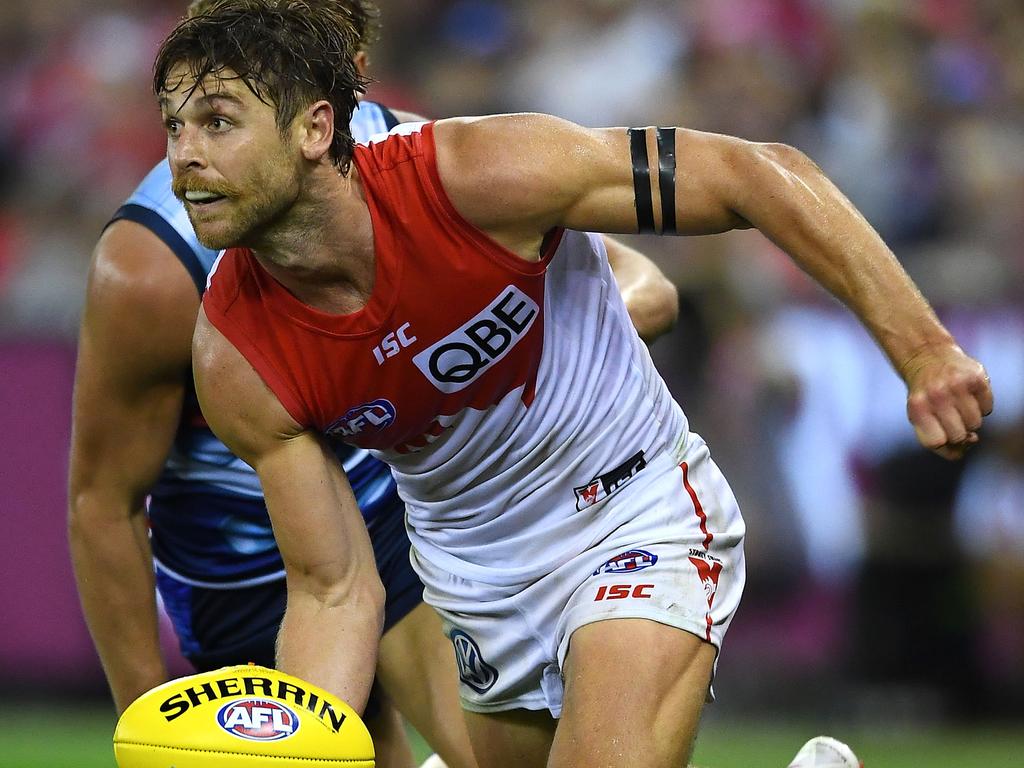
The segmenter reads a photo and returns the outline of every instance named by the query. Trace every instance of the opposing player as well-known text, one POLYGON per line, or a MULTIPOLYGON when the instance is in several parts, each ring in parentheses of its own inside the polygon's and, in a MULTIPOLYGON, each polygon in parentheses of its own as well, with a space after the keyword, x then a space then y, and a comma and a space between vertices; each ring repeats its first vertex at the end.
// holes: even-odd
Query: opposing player
MULTIPOLYGON (((170 169, 164 161, 151 172, 116 215, 96 248, 76 376, 75 430, 72 451, 70 533, 81 597, 119 712, 139 694, 168 678, 158 647, 153 567, 156 562, 156 583, 187 658, 200 670, 251 660, 272 666, 276 633, 285 605, 284 573, 255 473, 212 436, 199 414, 191 384, 190 343, 198 306, 215 253, 198 242, 181 205, 170 192, 170 169), (144 508, 150 493, 148 528, 144 508)), ((353 477, 359 502, 373 538, 377 563, 388 588, 388 607, 378 680, 452 767, 474 764, 459 714, 453 657, 433 611, 421 604, 422 586, 409 566, 402 507, 388 469, 361 450, 344 448, 338 454, 353 477)), ((650 337, 664 331, 674 319, 675 291, 646 258, 620 244, 609 243, 619 259, 617 271, 640 329, 650 337)), ((390 698, 378 694, 368 716, 381 766, 410 766, 411 752, 390 698)), ((350 130, 361 141, 409 116, 364 101, 353 116, 350 130)), ((366 45, 374 37, 375 8, 364 0, 324 0, 350 12, 362 41, 354 60, 365 67, 366 45)), ((203 12, 212 2, 200 0, 189 7, 189 16, 203 12)))
POLYGON ((416 125, 366 147, 353 145, 345 127, 362 82, 354 68, 337 69, 335 52, 354 45, 346 19, 295 0, 225 0, 211 13, 180 25, 162 47, 154 69, 177 196, 183 199, 198 236, 208 247, 242 246, 222 256, 205 295, 193 345, 197 392, 211 427, 259 473, 288 575, 289 598, 278 646, 278 665, 359 705, 369 695, 384 597, 349 479, 330 448, 339 440, 371 450, 390 464, 405 503, 415 565, 458 653, 463 702, 477 758, 486 768, 644 765, 674 768, 687 760, 719 650, 744 582, 743 523, 729 487, 658 375, 629 322, 599 239, 573 230, 699 234, 756 226, 853 310, 872 332, 908 385, 910 418, 924 445, 953 458, 973 443, 992 399, 983 368, 959 349, 875 232, 810 161, 791 148, 672 128, 590 130, 541 114, 458 119, 416 125))

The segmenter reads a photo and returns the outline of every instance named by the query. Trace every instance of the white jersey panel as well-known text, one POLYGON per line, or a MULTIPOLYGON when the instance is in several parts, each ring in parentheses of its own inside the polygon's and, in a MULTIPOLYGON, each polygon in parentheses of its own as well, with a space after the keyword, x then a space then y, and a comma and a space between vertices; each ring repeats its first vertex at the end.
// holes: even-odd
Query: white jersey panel
POLYGON ((643 469, 645 464, 678 465, 688 431, 685 416, 672 398, 633 327, 612 274, 600 236, 566 231, 545 275, 544 344, 533 403, 525 407, 520 388, 486 411, 467 409, 441 424, 450 427, 433 444, 415 454, 380 453, 392 465, 400 493, 407 505, 410 537, 420 556, 441 569, 466 579, 501 586, 530 582, 566 562, 622 524, 604 500, 626 484, 642 485, 657 473, 643 469), (602 385, 592 385, 599 370, 602 385))

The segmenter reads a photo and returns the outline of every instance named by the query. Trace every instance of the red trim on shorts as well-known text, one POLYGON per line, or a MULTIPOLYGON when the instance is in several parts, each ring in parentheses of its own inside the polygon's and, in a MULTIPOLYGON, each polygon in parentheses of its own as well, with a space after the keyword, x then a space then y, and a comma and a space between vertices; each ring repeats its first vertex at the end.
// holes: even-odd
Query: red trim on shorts
POLYGON ((713 534, 708 531, 707 524, 707 517, 704 511, 695 491, 688 481, 688 464, 684 461, 679 465, 683 474, 683 484, 689 495, 693 504, 695 513, 700 521, 700 529, 706 535, 702 545, 706 551, 713 540, 713 534))
MULTIPOLYGON (((696 514, 700 522, 700 529, 705 535, 703 546, 706 551, 713 540, 713 534, 708 531, 706 514, 694 489, 688 481, 688 464, 684 461, 679 466, 682 471, 684 486, 691 499, 696 514)), ((703 560, 691 557, 690 561, 695 567, 702 582, 708 579, 717 587, 717 579, 721 566, 713 569, 703 560)), ((713 622, 711 611, 714 593, 712 592, 708 598, 708 610, 706 614, 706 640, 711 643, 711 634, 713 622)))

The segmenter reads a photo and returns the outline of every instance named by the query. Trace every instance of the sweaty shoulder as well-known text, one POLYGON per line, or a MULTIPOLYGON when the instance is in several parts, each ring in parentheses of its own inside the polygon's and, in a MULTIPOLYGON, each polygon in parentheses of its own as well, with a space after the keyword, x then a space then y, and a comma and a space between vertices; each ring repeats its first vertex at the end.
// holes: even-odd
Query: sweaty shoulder
POLYGON ((203 309, 199 315, 193 341, 193 370, 197 393, 205 418, 218 437, 237 455, 252 465, 282 440, 301 434, 303 430, 288 414, 286 410, 249 363, 238 350, 207 318, 203 309))
POLYGON ((137 367, 179 367, 188 365, 191 338, 199 303, 199 297, 194 282, 181 262, 160 238, 144 226, 131 221, 119 220, 110 225, 101 237, 95 249, 89 277, 83 328, 94 343, 110 347, 112 358, 133 360, 137 367))
POLYGON ((523 113, 442 120, 433 125, 438 172, 447 193, 462 215, 481 229, 500 232, 544 232, 562 223, 567 213, 579 199, 593 175, 600 174, 609 157, 609 131, 591 130, 550 115, 523 113))

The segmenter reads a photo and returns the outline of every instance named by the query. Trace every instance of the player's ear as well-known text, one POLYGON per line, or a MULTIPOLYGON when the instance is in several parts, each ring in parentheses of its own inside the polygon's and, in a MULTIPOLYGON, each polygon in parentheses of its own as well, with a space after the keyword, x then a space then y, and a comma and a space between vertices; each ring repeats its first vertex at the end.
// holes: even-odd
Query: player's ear
POLYGON ((311 161, 319 161, 328 153, 334 137, 335 112, 329 102, 322 100, 311 104, 300 117, 299 134, 301 148, 304 157, 311 161))
POLYGON ((361 49, 353 58, 357 70, 360 75, 366 76, 369 64, 368 53, 361 49))

